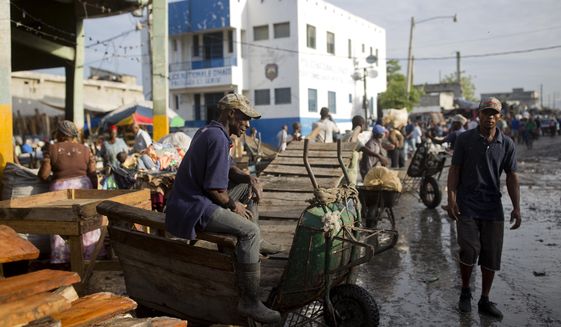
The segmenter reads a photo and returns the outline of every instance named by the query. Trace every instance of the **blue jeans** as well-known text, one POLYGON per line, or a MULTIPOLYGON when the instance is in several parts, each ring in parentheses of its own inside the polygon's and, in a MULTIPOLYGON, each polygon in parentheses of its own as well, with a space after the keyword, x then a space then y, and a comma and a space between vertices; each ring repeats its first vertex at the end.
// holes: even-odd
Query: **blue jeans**
POLYGON ((259 251, 261 239, 258 225, 228 209, 218 207, 211 216, 205 229, 205 232, 207 232, 232 235, 237 237, 238 241, 236 245, 236 256, 238 263, 249 264, 259 263, 259 251))

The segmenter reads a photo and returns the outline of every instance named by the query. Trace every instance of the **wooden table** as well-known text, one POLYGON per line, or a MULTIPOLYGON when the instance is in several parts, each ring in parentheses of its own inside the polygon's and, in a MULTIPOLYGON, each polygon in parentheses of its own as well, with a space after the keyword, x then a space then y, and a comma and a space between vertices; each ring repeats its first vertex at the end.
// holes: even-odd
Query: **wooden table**
POLYGON ((71 189, 67 190, 56 191, 15 199, 0 201, 0 223, 9 226, 20 233, 45 234, 58 234, 69 239, 71 270, 78 273, 85 283, 93 270, 95 259, 85 266, 81 236, 86 233, 102 227, 102 234, 95 248, 93 256, 95 258, 101 249, 106 232, 107 218, 98 214, 96 210, 97 204, 104 200, 109 200, 129 205, 147 209, 151 208, 149 189, 132 191, 124 190, 90 190, 71 189))

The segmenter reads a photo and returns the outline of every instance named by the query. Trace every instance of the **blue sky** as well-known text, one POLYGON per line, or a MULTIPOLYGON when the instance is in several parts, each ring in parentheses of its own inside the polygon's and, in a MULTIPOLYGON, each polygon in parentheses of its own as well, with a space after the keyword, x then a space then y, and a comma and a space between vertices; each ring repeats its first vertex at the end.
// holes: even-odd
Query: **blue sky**
MULTIPOLYGON (((561 45, 561 22, 557 19, 561 13, 561 0, 471 0, 467 1, 449 0, 328 0, 333 4, 364 18, 386 29, 387 39, 387 57, 392 58, 406 58, 410 26, 410 20, 413 15, 417 21, 436 16, 458 15, 458 22, 453 23, 451 18, 434 20, 415 26, 413 51, 416 58, 425 58, 453 56, 459 50, 463 56, 513 51, 561 45)), ((545 106, 557 95, 557 105, 561 107, 561 47, 552 50, 478 58, 466 58, 461 61, 461 68, 464 73, 471 76, 476 87, 476 93, 509 91, 516 86, 538 91, 543 83, 545 106)), ((88 48, 86 54, 86 65, 137 75, 140 83, 141 65, 138 60, 140 55, 140 32, 131 32, 125 36, 107 44, 88 48)), ((138 19, 129 14, 107 18, 86 20, 86 44, 106 39, 121 33, 134 30, 138 19)), ((438 83, 439 77, 455 72, 457 63, 453 60, 420 60, 415 63, 415 83, 438 83)), ((406 70, 406 62, 402 61, 402 71, 406 70)))

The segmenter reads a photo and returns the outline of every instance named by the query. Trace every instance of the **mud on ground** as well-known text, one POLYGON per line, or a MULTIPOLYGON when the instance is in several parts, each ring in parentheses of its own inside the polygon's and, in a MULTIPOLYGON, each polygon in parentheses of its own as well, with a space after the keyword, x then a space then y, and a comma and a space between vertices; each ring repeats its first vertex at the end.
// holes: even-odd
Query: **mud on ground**
MULTIPOLYGON (((456 258, 458 252, 455 224, 441 208, 432 210, 424 208, 423 204, 411 196, 404 196, 395 210, 400 237, 397 246, 392 250, 374 257, 370 263, 361 267, 360 284, 372 292, 378 302, 382 326, 561 326, 561 223, 561 136, 542 138, 534 143, 534 148, 530 150, 518 145, 518 171, 521 182, 521 203, 522 225, 517 231, 505 230, 502 265, 501 271, 497 273, 490 297, 493 302, 497 302, 505 316, 501 323, 478 314, 476 303, 480 295, 480 271, 473 277, 472 286, 474 298, 472 314, 462 314, 456 309, 459 293, 459 270, 456 258)), ((508 217, 512 206, 505 187, 503 187, 503 204, 508 217)), ((443 187, 447 177, 443 176, 439 182, 443 187)), ((443 204, 447 200, 444 193, 443 204)))

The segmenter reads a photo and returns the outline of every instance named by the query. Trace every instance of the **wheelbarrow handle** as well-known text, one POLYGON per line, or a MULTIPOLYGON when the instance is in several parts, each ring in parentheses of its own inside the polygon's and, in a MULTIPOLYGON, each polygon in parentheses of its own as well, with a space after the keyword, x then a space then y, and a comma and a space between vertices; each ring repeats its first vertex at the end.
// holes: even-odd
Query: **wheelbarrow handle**
POLYGON ((304 144, 303 159, 306 170, 313 186, 314 190, 318 189, 318 185, 315 177, 311 168, 310 163, 309 165, 308 155, 309 139, 304 139, 304 144))
POLYGON ((343 172, 343 173, 346 183, 345 185, 350 185, 350 180, 347 169, 346 168, 343 162, 342 157, 342 143, 340 139, 338 139, 337 142, 337 157, 339 164, 340 167, 343 172))

